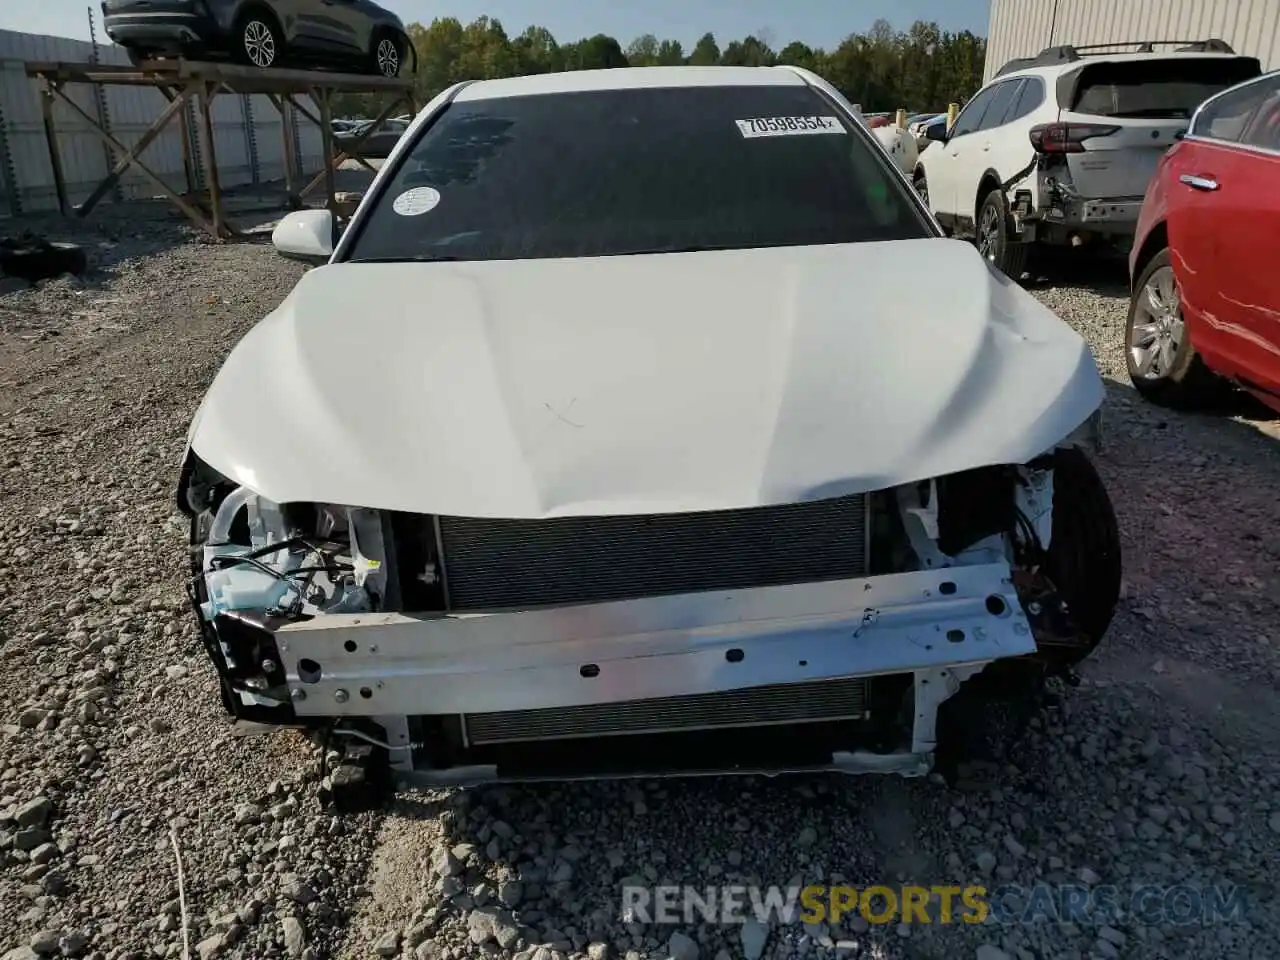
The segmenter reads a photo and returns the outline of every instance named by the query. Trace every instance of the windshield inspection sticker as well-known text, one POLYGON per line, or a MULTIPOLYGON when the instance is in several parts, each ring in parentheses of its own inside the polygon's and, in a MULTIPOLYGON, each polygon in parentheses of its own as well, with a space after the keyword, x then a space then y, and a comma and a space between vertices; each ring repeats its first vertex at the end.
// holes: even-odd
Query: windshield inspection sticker
POLYGON ((415 187, 403 192, 396 197, 393 203, 393 211, 402 216, 415 216, 423 214, 435 208, 442 198, 438 191, 430 187, 415 187))
POLYGON ((820 134, 844 134, 848 132, 835 116, 807 116, 803 117, 783 117, 753 118, 735 121, 743 137, 750 138, 820 134))

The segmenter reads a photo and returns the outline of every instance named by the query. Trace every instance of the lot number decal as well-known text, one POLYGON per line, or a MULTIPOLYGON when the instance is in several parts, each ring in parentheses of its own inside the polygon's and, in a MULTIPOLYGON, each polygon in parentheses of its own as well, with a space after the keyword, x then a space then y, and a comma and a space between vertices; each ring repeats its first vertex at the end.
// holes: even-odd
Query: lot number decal
POLYGON ((417 187, 405 191, 397 196, 393 203, 393 211, 402 216, 415 216, 423 214, 437 206, 441 198, 438 191, 430 187, 417 187))
POLYGON ((835 116, 808 116, 806 117, 783 117, 753 118, 735 121, 743 137, 750 138, 820 134, 846 134, 846 129, 835 116))

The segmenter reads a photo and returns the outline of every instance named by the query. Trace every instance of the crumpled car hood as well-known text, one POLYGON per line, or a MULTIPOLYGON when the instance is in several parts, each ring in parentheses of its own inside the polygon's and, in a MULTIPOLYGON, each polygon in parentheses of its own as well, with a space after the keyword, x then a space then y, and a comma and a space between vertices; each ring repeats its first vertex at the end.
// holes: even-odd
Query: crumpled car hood
POLYGON ((249 332, 226 359, 191 427, 191 447, 211 467, 276 502, 313 501, 443 515, 522 518, 730 509, 865 492, 989 464, 1026 462, 1067 436, 1100 405, 1104 389, 1088 347, 1067 325, 959 240, 928 240, 559 260, 328 265, 309 272, 280 307, 249 332))

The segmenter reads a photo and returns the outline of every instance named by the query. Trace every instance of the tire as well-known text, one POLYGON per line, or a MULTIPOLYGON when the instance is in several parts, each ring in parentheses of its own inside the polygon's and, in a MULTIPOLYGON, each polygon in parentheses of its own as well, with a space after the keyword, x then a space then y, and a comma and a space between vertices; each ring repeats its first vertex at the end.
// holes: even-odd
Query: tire
POLYGON ((1017 280, 1025 270, 1029 245, 1012 240, 1012 221, 1004 194, 1000 189, 993 189, 982 200, 975 223, 975 242, 983 256, 996 267, 1012 279, 1017 280))
POLYGON ((926 206, 932 211, 932 209, 929 205, 929 200, 927 179, 923 171, 918 171, 913 180, 913 185, 917 193, 926 206))
POLYGON ((233 42, 235 59, 242 64, 263 69, 270 69, 281 65, 284 58, 283 32, 274 18, 266 12, 258 9, 250 9, 241 15, 236 24, 233 42))
POLYGON ((397 78, 402 70, 405 51, 404 41, 392 33, 385 31, 374 35, 369 69, 371 73, 388 78, 397 78))
POLYGON ((1120 597, 1122 564, 1119 528, 1109 495, 1090 457, 1081 449, 1073 447, 1055 450, 1052 531, 1051 540, 1047 550, 1046 571, 1066 603, 1069 614, 1086 641, 1081 647, 1055 648, 1053 656, 1059 665, 1071 667, 1092 654, 1103 638, 1111 622, 1120 597))
POLYGON ((1152 402, 1172 408, 1188 408, 1209 403, 1229 392, 1229 384, 1210 370, 1195 349, 1182 318, 1177 280, 1171 265, 1169 250, 1165 248, 1152 257, 1134 284, 1125 331, 1126 366, 1134 388, 1152 402))
POLYGON ((31 283, 69 273, 75 275, 83 274, 87 267, 87 255, 84 249, 76 244, 49 242, 37 237, 22 236, 0 240, 0 273, 6 276, 19 278, 31 283))

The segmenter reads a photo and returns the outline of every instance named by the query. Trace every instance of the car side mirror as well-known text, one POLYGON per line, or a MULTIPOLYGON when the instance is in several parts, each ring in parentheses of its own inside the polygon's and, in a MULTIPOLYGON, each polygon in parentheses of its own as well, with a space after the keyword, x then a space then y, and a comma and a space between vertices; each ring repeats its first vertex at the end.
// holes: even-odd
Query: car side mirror
POLYGON ((946 123, 937 123, 927 127, 925 133, 927 141, 936 142, 945 142, 948 137, 949 131, 946 123))
POLYGON ((317 210, 309 209, 290 212, 275 227, 272 234, 272 242, 277 252, 284 257, 314 264, 325 264, 333 254, 335 233, 335 221, 332 213, 326 209, 317 210))

